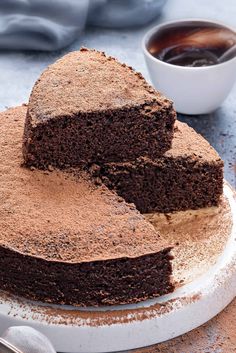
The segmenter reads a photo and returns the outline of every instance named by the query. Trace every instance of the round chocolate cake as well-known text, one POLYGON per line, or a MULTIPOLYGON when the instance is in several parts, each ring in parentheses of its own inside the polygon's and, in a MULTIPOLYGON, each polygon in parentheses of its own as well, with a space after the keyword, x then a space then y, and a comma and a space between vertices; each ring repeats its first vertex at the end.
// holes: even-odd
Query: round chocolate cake
POLYGON ((149 86, 140 74, 113 59, 93 50, 83 49, 79 52, 71 53, 48 68, 36 83, 31 95, 29 105, 8 110, 0 115, 0 201, 0 289, 35 300, 54 303, 84 306, 92 306, 133 303, 162 295, 173 291, 171 258, 171 247, 141 213, 152 212, 166 212, 219 205, 223 184, 223 163, 213 148, 200 136, 186 125, 175 121, 176 115, 171 102, 149 86))

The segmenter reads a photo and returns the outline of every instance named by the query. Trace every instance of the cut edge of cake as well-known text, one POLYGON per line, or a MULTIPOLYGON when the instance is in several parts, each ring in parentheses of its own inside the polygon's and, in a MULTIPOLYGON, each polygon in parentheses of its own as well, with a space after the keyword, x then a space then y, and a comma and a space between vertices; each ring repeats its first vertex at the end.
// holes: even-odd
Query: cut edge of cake
POLYGON ((163 156, 155 160, 141 157, 133 161, 118 163, 109 163, 101 165, 92 165, 90 168, 90 173, 101 182, 106 184, 109 188, 114 190, 128 202, 134 203, 139 211, 143 213, 156 212, 163 212, 165 213, 184 210, 215 206, 219 204, 223 190, 223 162, 218 154, 202 136, 198 134, 191 128, 187 124, 176 121, 174 139, 173 137, 172 148, 166 152, 163 156))

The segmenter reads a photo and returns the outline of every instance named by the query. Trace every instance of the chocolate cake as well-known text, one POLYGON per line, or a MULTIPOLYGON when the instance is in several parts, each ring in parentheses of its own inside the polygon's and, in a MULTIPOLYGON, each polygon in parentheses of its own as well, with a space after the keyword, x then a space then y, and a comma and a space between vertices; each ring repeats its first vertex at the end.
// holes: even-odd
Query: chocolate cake
POLYGON ((115 59, 95 50, 82 49, 81 51, 70 53, 49 67, 41 76, 34 86, 30 99, 25 128, 23 153, 26 165, 45 169, 50 165, 56 167, 63 168, 86 165, 90 163, 120 162, 132 160, 141 156, 149 157, 153 159, 161 155, 170 148, 173 135, 173 128, 176 115, 171 102, 147 84, 141 74, 120 63, 115 59))
POLYGON ((113 189, 128 202, 134 203, 140 212, 145 213, 156 211, 163 212, 170 212, 218 205, 223 189, 223 162, 215 150, 211 147, 207 141, 186 124, 177 121, 172 146, 163 156, 155 160, 141 157, 133 161, 121 163, 106 163, 101 166, 95 165, 91 166, 90 171, 94 177, 100 178, 109 188, 113 189))
MULTIPOLYGON (((27 107, 19 107, 0 114, 0 193, 1 197, 0 208, 0 288, 21 296, 46 302, 70 304, 81 306, 132 303, 161 295, 174 290, 170 279, 171 271, 171 262, 170 247, 136 209, 134 205, 128 203, 104 186, 95 186, 87 175, 74 176, 72 171, 66 172, 55 170, 42 171, 22 166, 22 137, 27 107)), ((45 135, 49 132, 46 126, 45 135)))
POLYGON ((0 288, 26 298, 59 304, 68 304, 80 306, 95 306, 134 303, 171 292, 174 288, 171 279, 171 247, 141 213, 154 212, 169 212, 218 205, 223 186, 223 163, 217 153, 204 139, 185 124, 177 122, 174 129, 176 115, 171 102, 149 86, 141 75, 112 58, 94 50, 82 49, 81 51, 68 54, 47 69, 34 86, 28 107, 19 107, 0 114, 0 265, 0 288))

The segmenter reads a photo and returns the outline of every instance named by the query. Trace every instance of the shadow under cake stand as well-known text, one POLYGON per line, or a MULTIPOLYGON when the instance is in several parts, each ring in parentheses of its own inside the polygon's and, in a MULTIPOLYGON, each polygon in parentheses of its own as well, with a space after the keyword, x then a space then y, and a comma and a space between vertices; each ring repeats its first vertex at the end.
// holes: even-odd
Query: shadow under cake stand
POLYGON ((224 188, 224 194, 220 206, 193 211, 179 212, 167 215, 161 214, 149 214, 145 216, 174 245, 173 278, 177 286, 173 293, 154 299, 136 304, 97 308, 77 308, 69 306, 51 305, 30 301, 12 296, 0 291, 0 335, 8 326, 19 325, 27 325, 39 330, 49 338, 58 352, 74 353, 85 352, 112 352, 123 351, 151 345, 170 339, 185 333, 203 324, 221 311, 232 301, 236 294, 236 202, 235 193, 225 181, 224 188))

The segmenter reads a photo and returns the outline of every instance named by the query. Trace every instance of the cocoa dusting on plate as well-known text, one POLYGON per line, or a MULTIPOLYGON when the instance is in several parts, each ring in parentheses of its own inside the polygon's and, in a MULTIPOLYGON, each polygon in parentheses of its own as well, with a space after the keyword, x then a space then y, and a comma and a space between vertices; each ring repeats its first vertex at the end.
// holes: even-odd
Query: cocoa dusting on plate
POLYGON ((210 321, 198 328, 186 334, 166 342, 149 347, 131 351, 137 353, 201 353, 205 352, 210 353, 235 353, 236 339, 236 332, 235 328, 236 316, 236 298, 226 309, 210 321))

